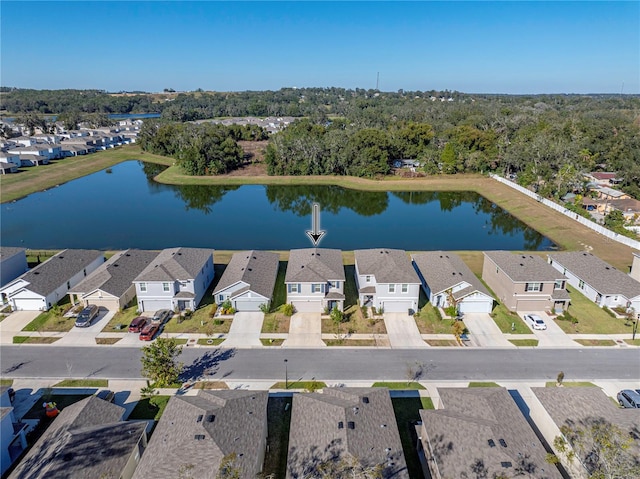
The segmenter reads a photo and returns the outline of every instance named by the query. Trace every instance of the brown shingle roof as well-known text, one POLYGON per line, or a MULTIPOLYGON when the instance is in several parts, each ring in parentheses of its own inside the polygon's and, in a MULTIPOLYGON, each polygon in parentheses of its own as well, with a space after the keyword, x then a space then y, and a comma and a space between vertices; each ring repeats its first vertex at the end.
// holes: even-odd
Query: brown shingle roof
POLYGON ((359 273, 365 275, 374 275, 377 284, 396 283, 419 284, 420 280, 404 250, 382 248, 378 249, 355 250, 354 254, 359 273))
POLYGON ((535 255, 520 253, 514 253, 507 251, 485 251, 484 255, 489 258, 514 282, 550 282, 558 280, 567 280, 564 276, 556 270, 540 257, 535 255))
POLYGON ((309 248, 305 249, 295 249, 290 251, 289 261, 287 267, 285 278, 285 283, 294 282, 307 282, 312 283, 316 282, 339 281, 345 281, 345 276, 341 251, 336 249, 309 248))
POLYGON ((163 250, 133 281, 169 281, 195 279, 202 268, 213 254, 213 250, 209 249, 193 248, 171 248, 163 250))
POLYGON ((279 254, 270 252, 252 250, 236 253, 234 254, 223 274, 213 294, 215 295, 219 292, 240 281, 247 283, 250 289, 266 298, 271 298, 276 280, 279 262, 279 254))

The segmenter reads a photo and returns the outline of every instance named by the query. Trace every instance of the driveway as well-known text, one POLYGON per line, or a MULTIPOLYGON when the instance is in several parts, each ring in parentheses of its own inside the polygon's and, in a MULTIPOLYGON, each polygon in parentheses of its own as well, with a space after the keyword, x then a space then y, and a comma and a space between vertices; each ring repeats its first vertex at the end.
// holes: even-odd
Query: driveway
POLYGON ((260 339, 260 335, 264 317, 263 312, 237 312, 234 316, 227 338, 224 342, 224 347, 239 347, 262 346, 260 339))
POLYGON ((413 317, 405 313, 384 313, 384 321, 388 336, 391 348, 423 348, 427 346, 420 333, 413 317))
POLYGON ((79 328, 75 326, 59 340, 56 343, 60 345, 75 346, 96 346, 95 338, 115 315, 116 311, 111 311, 101 308, 97 318, 92 321, 91 326, 84 328, 79 328))
POLYGON ((534 330, 529 326, 533 333, 539 341, 538 347, 583 347, 583 346, 575 342, 543 311, 534 311, 530 312, 517 312, 524 322, 524 315, 529 314, 535 314, 542 318, 547 326, 547 330, 534 330))
POLYGON ((485 313, 464 313, 463 320, 470 334, 470 338, 476 346, 489 347, 516 347, 507 340, 499 328, 489 314, 485 313))
POLYGON ((308 348, 323 347, 327 345, 321 340, 321 313, 308 313, 297 313, 292 316, 290 322, 289 336, 283 343, 282 347, 297 348, 308 348))
POLYGON ((3 344, 13 344, 13 336, 20 335, 20 331, 38 316, 42 311, 16 311, 8 315, 5 319, 0 322, 0 342, 3 344))

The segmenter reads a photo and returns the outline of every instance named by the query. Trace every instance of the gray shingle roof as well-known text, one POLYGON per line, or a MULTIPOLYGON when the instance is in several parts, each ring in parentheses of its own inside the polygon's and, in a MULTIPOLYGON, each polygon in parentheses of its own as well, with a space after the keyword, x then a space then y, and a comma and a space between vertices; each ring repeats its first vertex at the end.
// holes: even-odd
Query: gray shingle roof
POLYGON ((102 252, 97 250, 68 249, 60 252, 21 276, 19 279, 29 282, 28 289, 43 296, 47 296, 79 272, 85 268, 98 258, 104 256, 102 252))
POLYGON ((194 279, 208 260, 213 255, 213 250, 209 249, 193 248, 172 248, 163 250, 133 281, 169 281, 194 279))
POLYGON ((455 293, 455 299, 459 299, 475 292, 480 292, 492 298, 492 296, 476 275, 470 269, 459 256, 452 252, 436 251, 414 254, 413 253, 412 258, 433 294, 437 294, 445 291, 463 282, 467 283, 471 286, 455 293))
POLYGON ((125 409, 92 396, 63 409, 59 415, 27 454, 9 477, 13 479, 21 479, 56 478, 65 479, 109 477, 120 477, 128 460, 146 428, 146 422, 120 422, 125 409))
POLYGON ((546 451, 522 414, 506 388, 492 388, 438 388, 439 394, 445 409, 431 410, 421 410, 423 443, 429 441, 435 460, 433 464, 440 471, 441 477, 452 478, 471 476, 476 477, 472 472, 480 460, 489 478, 495 474, 515 477, 514 469, 524 461, 535 470, 530 477, 554 479, 562 477, 556 467, 546 462, 546 451), (501 438, 505 442, 506 448, 500 442, 501 438), (493 440, 494 446, 489 445, 489 440, 493 440))
POLYGON ((420 280, 404 250, 382 248, 378 249, 355 250, 354 254, 359 273, 365 275, 373 275, 378 284, 395 283, 419 284, 420 280))
POLYGON ((232 453, 236 454, 236 465, 241 472, 241 479, 255 478, 262 466, 261 458, 266 439, 262 433, 266 430, 268 393, 264 391, 252 391, 240 390, 220 391, 200 390, 196 396, 175 396, 171 398, 140 462, 133 477, 137 479, 149 479, 177 477, 181 468, 187 468, 191 477, 201 479, 216 478, 222 459, 232 453))
POLYGON ((640 283, 628 275, 616 269, 612 266, 599 258, 590 253, 584 252, 561 252, 548 255, 551 260, 565 268, 603 295, 611 294, 615 295, 620 294, 629 299, 640 296, 640 283))
POLYGON ((2 261, 20 253, 25 254, 25 248, 17 247, 4 246, 0 246, 0 261, 2 261))
POLYGON ((295 249, 290 251, 289 261, 287 267, 285 278, 285 283, 294 282, 305 282, 310 283, 332 281, 345 281, 345 275, 341 251, 336 249, 306 248, 308 249, 295 249))
POLYGON ((213 294, 214 295, 239 281, 242 281, 248 284, 251 290, 267 298, 271 298, 273 293, 279 264, 279 254, 270 252, 253 250, 235 253, 224 272, 213 294))
POLYGON ((540 257, 535 255, 520 253, 514 253, 507 251, 485 251, 484 255, 489 258, 514 282, 550 282, 558 280, 566 280, 565 276, 556 270, 540 257))
POLYGON ((70 293, 79 294, 88 294, 99 289, 116 297, 120 297, 132 286, 132 282, 157 256, 158 252, 131 249, 116 253, 106 262, 99 267, 70 291, 70 293))
POLYGON ((388 390, 384 388, 325 388, 322 394, 296 394, 293 399, 286 478, 298 478, 320 463, 336 455, 342 458, 350 456, 357 459, 366 466, 385 465, 383 478, 409 478, 393 409, 388 390))

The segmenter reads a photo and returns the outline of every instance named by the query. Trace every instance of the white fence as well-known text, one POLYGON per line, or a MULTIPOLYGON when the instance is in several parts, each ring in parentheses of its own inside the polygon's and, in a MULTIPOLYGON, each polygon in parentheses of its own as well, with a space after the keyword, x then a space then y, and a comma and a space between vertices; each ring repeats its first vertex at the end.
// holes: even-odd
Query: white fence
POLYGON ((601 225, 594 222, 571 211, 566 208, 535 193, 521 186, 516 183, 499 176, 491 174, 490 176, 494 179, 518 191, 555 210, 597 232, 613 240, 640 251, 640 241, 638 241, 611 231, 601 225))

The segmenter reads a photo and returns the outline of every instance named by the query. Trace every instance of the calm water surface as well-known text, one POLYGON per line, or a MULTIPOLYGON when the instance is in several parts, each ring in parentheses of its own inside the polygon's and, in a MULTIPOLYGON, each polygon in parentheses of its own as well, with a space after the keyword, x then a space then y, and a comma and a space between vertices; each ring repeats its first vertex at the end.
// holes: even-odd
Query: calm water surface
POLYGON ((376 247, 389 247, 410 250, 485 250, 496 249, 519 250, 544 250, 554 247, 552 242, 477 194, 466 192, 367 192, 331 186, 174 186, 155 183, 152 179, 163 167, 129 160, 117 166, 2 206, 0 244, 39 248, 91 248, 104 249, 137 248, 158 249, 175 246, 208 247, 219 249, 271 249, 282 250, 311 246, 305 231, 310 229, 312 203, 317 201, 321 206, 321 227, 328 232, 319 245, 347 250, 376 247))

